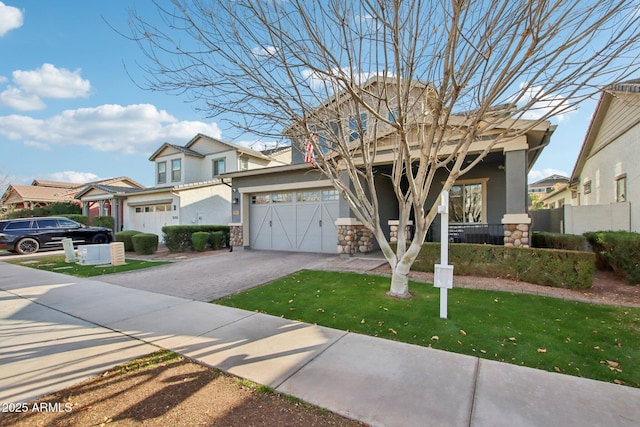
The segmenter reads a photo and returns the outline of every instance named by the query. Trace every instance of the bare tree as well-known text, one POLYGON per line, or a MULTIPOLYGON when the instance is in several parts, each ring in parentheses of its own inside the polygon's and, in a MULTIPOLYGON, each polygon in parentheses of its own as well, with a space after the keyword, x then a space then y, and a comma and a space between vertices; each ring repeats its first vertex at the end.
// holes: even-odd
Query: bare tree
POLYGON ((401 297, 408 296, 408 274, 438 209, 425 204, 437 171, 447 169, 444 191, 482 160, 495 145, 523 134, 554 116, 574 109, 578 103, 594 95, 603 84, 629 77, 638 65, 638 1, 535 0, 523 1, 501 0, 417 0, 291 1, 274 0, 174 0, 169 4, 157 2, 162 25, 132 12, 131 33, 147 57, 145 87, 188 95, 209 117, 223 115, 237 127, 262 137, 289 138, 295 143, 312 142, 318 167, 333 183, 350 206, 355 216, 373 233, 393 271, 390 294, 401 297), (382 158, 382 149, 393 153, 391 178, 397 199, 400 231, 413 219, 416 228, 411 242, 400 232, 396 250, 387 243, 380 222, 374 167, 382 158), (475 141, 490 135, 488 142, 469 164, 468 156, 475 141))

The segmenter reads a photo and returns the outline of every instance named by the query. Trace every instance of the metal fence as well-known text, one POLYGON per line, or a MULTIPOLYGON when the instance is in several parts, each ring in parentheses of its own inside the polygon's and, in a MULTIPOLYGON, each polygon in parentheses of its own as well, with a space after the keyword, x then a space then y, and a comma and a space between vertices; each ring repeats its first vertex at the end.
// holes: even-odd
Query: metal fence
MULTIPOLYGON (((468 243, 479 244, 504 245, 504 226, 501 224, 449 224, 449 243, 468 243)), ((428 235, 430 238, 426 239, 429 241, 440 242, 440 225, 432 225, 428 235)))

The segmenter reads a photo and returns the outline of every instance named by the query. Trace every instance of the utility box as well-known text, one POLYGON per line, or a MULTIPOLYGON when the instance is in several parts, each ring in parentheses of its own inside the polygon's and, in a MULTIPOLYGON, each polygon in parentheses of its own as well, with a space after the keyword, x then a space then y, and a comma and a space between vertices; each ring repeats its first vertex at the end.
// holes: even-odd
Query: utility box
POLYGON ((78 247, 78 264, 87 265, 92 265, 111 264, 111 249, 109 244, 96 244, 94 245, 84 245, 78 247))
POLYGON ((110 242, 111 254, 111 265, 116 266, 125 264, 125 255, 124 242, 110 242))
POLYGON ((63 238, 62 243, 65 255, 65 262, 69 263, 78 261, 77 260, 77 258, 72 239, 70 238, 63 238))

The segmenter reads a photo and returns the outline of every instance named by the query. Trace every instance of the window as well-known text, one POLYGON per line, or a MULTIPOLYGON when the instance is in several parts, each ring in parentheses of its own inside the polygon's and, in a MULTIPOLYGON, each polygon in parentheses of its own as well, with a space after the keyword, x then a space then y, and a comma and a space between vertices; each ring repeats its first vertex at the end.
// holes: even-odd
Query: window
POLYGON ((467 184, 455 185, 449 190, 449 217, 451 222, 458 223, 479 223, 483 222, 483 184, 479 183, 471 183, 467 184))
POLYGON ((291 193, 276 193, 272 194, 272 202, 275 203, 291 203, 293 200, 293 194, 291 193))
POLYGON ((58 228, 58 221, 54 219, 43 219, 37 221, 38 225, 38 228, 44 229, 47 228, 58 228))
POLYGON ((157 183, 160 184, 166 183, 166 162, 158 162, 157 165, 157 183))
POLYGON ((253 195, 251 201, 252 204, 268 204, 270 201, 270 195, 266 194, 263 194, 259 195, 253 195))
POLYGON ((584 194, 590 194, 591 192, 591 180, 587 180, 583 185, 583 188, 584 194))
POLYGON ((320 200, 320 192, 318 191, 306 191, 302 192, 298 192, 297 195, 297 202, 316 202, 320 200))
POLYGON ((32 221, 30 220, 24 220, 22 221, 13 221, 7 224, 5 228, 5 230, 29 229, 32 228, 32 221))
POLYGON ((362 113, 359 119, 355 117, 350 118, 349 123, 349 141, 351 142, 360 138, 360 132, 362 131, 363 135, 367 134, 366 133, 366 127, 367 123, 366 118, 367 118, 366 114, 362 113))
POLYGON ((243 157, 241 158, 240 159, 240 170, 247 170, 249 169, 249 165, 248 158, 243 157))
POLYGON ((181 181, 181 159, 175 159, 171 161, 171 165, 172 171, 171 170, 172 176, 172 182, 176 182, 181 181))
POLYGON ((338 190, 323 190, 322 193, 322 201, 338 201, 339 199, 339 194, 338 190))
POLYGON ((223 174, 226 172, 225 167, 225 161, 224 157, 219 159, 215 159, 212 161, 213 171, 213 177, 217 177, 218 175, 223 174))
POLYGON ((616 199, 615 201, 620 203, 625 202, 627 201, 626 196, 626 174, 624 175, 618 176, 616 179, 616 199))
POLYGON ((135 209, 135 213, 142 213, 143 211, 144 210, 140 207, 136 207, 135 209))

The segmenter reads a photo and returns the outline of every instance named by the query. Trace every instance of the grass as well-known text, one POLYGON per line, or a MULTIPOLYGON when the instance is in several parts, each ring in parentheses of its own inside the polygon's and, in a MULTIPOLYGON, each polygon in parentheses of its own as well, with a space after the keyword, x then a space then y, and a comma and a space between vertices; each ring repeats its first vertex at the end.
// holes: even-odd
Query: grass
POLYGON ((385 295, 391 280, 380 276, 306 270, 233 296, 219 300, 215 303, 269 314, 343 330, 529 367, 636 387, 640 387, 640 309, 590 304, 531 295, 455 288, 449 291, 448 319, 439 319, 439 290, 428 284, 410 282, 410 289, 414 295, 411 300, 398 300, 385 295))
POLYGON ((21 260, 9 261, 14 264, 38 269, 66 274, 78 277, 90 277, 122 272, 130 271, 162 265, 169 263, 164 261, 153 261, 135 260, 127 259, 125 264, 117 266, 107 265, 81 265, 74 263, 67 263, 64 256, 60 255, 50 256, 21 260))

